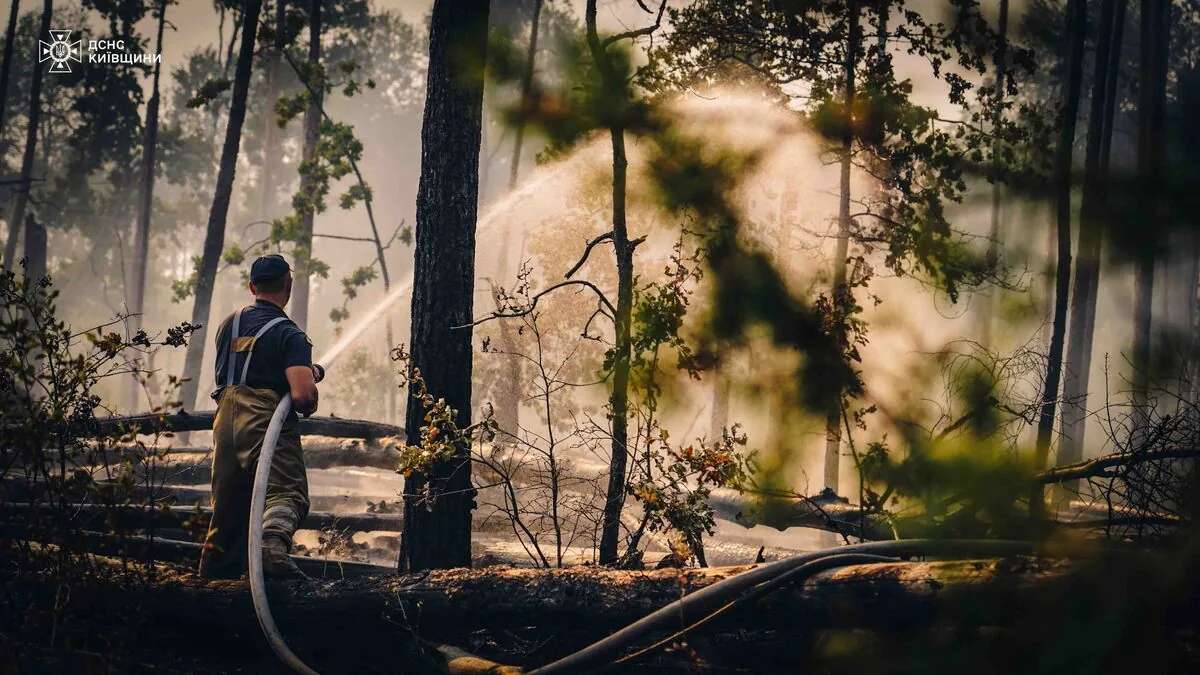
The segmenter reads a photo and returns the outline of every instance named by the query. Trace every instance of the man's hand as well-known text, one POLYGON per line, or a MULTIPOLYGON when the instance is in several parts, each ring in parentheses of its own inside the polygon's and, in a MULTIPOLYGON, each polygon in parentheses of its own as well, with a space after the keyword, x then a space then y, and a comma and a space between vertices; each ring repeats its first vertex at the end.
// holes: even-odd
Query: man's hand
POLYGON ((318 393, 313 369, 308 366, 289 366, 285 372, 289 385, 293 407, 297 412, 305 417, 309 417, 316 412, 318 405, 318 393))

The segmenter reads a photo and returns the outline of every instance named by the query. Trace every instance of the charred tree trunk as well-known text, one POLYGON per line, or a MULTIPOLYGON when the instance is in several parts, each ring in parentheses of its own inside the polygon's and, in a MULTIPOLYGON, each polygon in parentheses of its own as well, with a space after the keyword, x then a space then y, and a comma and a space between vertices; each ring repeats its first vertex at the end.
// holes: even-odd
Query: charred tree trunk
MULTIPOLYGON (((8 217, 9 229, 9 236, 6 244, 3 265, 6 270, 12 269, 17 249, 19 234, 26 224, 26 214, 32 183, 41 114, 41 93, 44 67, 38 62, 31 58, 32 73, 29 96, 29 103, 25 145, 18 182, 15 188, 12 207, 8 217)), ((38 34, 43 36, 48 34, 53 8, 53 0, 45 0, 38 34)), ((43 270, 45 258, 45 242, 44 237, 40 244, 43 270)), ((26 241, 26 256, 31 248, 26 241)), ((34 250, 35 256, 39 247, 35 242, 34 250)))
MULTIPOLYGON (((259 17, 261 9, 261 0, 247 0, 244 10, 242 37, 235 74, 228 121, 215 188, 213 204, 210 211, 201 261, 198 271, 191 322, 198 325, 208 324, 218 265, 222 254, 226 226, 246 110, 259 17)), ((187 349, 184 368, 185 380, 181 389, 181 399, 185 409, 195 405, 207 337, 206 329, 202 328, 193 333, 187 349)))
MULTIPOLYGON (((153 74, 151 98, 147 104, 143 141, 142 168, 139 196, 137 220, 135 227, 130 274, 131 285, 128 300, 129 332, 132 336, 142 328, 143 320, 150 230, 155 177, 160 98, 160 83, 161 63, 155 63, 153 74)), ((135 371, 128 384, 128 408, 135 411, 139 407, 141 387, 139 373, 135 371)), ((159 3, 156 45, 156 53, 161 54, 163 40, 167 2, 163 0, 159 3)))
MULTIPOLYGON (((313 163, 320 132, 325 79, 321 64, 322 0, 311 0, 309 10, 309 39, 307 71, 309 101, 304 118, 304 142, 302 162, 313 163)), ((307 200, 301 214, 301 232, 294 248, 294 279, 291 317, 301 329, 307 329, 310 295, 310 265, 315 214, 314 204, 307 200)), ((301 172, 301 193, 307 197, 313 183, 307 172, 301 172)))
MULTIPOLYGON (((615 341, 612 360, 613 382, 609 400, 612 440, 608 482, 602 518, 598 557, 601 565, 611 565, 618 561, 618 543, 624 498, 628 449, 628 395, 631 353, 631 324, 633 285, 633 243, 629 240, 626 219, 626 196, 627 164, 624 127, 614 126, 609 128, 612 148, 612 238, 617 269, 618 293, 615 321, 615 341)), ((587 40, 598 73, 607 91, 625 92, 625 84, 614 71, 605 47, 600 40, 596 25, 596 1, 589 0, 586 7, 587 40)))
POLYGON ((2 132, 7 121, 6 113, 7 95, 10 78, 15 36, 20 4, 19 0, 12 0, 5 36, 5 43, 2 60, 0 64, 0 132, 2 132))
MULTIPOLYGON (((851 223, 850 212, 853 133, 848 123, 841 144, 839 211, 838 230, 834 260, 832 287, 834 313, 838 314, 834 321, 834 330, 838 332, 837 344, 844 342, 844 328, 841 308, 847 306, 843 299, 851 293, 847 283, 847 260, 851 223)), ((841 439, 842 393, 840 387, 826 416, 826 445, 824 461, 824 487, 837 491, 839 479, 839 467, 841 439)), ((860 10, 857 0, 849 0, 847 7, 849 18, 844 69, 844 115, 850 115, 856 93, 855 70, 857 64, 860 38, 859 29, 860 10)))
POLYGON ((263 154, 259 219, 268 220, 275 214, 276 205, 276 178, 279 172, 279 127, 276 120, 275 109, 279 96, 279 91, 282 55, 283 51, 286 47, 286 16, 287 0, 276 0, 274 26, 274 36, 272 50, 267 54, 266 75, 267 90, 264 97, 267 107, 265 115, 263 154))
MULTIPOLYGON (((1062 434, 1056 463, 1060 465, 1074 463, 1082 459, 1096 309, 1105 222, 1108 162, 1118 79, 1125 0, 1102 0, 1095 58, 1087 139, 1080 221, 1073 286, 1063 391, 1062 434)), ((1075 484, 1064 486, 1071 491, 1075 484)))
MULTIPOLYGON (((422 163, 417 205, 415 260, 411 315, 411 367, 420 370, 430 391, 453 407, 459 428, 468 427, 471 415, 472 329, 452 327, 471 323, 473 309, 475 242, 484 67, 486 60, 489 6, 487 0, 436 0, 431 17, 427 90, 422 133, 422 163)), ((435 466, 428 475, 413 474, 405 480, 405 523, 398 565, 406 571, 470 565, 471 492, 469 447, 463 446, 455 459, 435 466), (428 486, 440 495, 433 504, 423 504, 421 496, 428 486)), ((410 385, 406 419, 407 441, 418 445, 426 411, 410 385)))
MULTIPOLYGON (((1169 35, 1170 3, 1166 0, 1142 0, 1140 36, 1140 82, 1138 102, 1137 169, 1140 184, 1141 216, 1147 221, 1145 229, 1150 232, 1160 228, 1166 223, 1163 211, 1161 186, 1165 133, 1165 97, 1169 35)), ((1152 305, 1157 241, 1143 241, 1135 266, 1134 336, 1132 350, 1133 410, 1135 417, 1135 434, 1140 434, 1149 422, 1149 391, 1151 378, 1152 305)))
MULTIPOLYGON (((1080 100, 1083 55, 1086 30, 1086 0, 1068 0, 1066 7, 1067 29, 1066 56, 1064 60, 1063 91, 1058 116, 1059 133, 1053 167, 1053 187, 1056 209, 1056 257, 1054 314, 1037 430, 1035 469, 1040 470, 1046 466, 1053 433, 1062 365, 1065 327, 1068 307, 1071 263, 1071 183, 1073 149, 1077 116, 1080 100)), ((1044 491, 1040 485, 1030 492, 1030 512, 1036 519, 1045 516, 1044 491)))

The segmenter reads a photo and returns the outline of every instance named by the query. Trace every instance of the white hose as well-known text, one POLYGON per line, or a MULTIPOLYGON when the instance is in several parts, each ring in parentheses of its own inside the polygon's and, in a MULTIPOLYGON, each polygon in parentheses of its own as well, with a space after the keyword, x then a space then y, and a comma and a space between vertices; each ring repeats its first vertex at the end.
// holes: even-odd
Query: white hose
POLYGON ((262 561, 262 546, 263 518, 268 480, 274 452, 285 420, 291 410, 292 399, 289 393, 283 397, 276 409, 267 429, 261 448, 256 470, 250 510, 248 554, 250 588, 254 607, 260 626, 272 649, 281 661, 296 672, 306 675, 319 675, 316 671, 309 667, 289 649, 271 614, 265 589, 262 561))

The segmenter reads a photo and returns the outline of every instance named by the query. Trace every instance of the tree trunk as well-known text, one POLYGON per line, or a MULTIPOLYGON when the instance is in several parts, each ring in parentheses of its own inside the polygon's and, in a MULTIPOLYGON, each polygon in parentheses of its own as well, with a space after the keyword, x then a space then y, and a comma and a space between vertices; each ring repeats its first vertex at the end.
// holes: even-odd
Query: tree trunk
MULTIPOLYGON (((2 63, 0 63, 0 133, 4 130, 7 120, 6 113, 7 95, 10 78, 15 36, 20 4, 20 0, 12 0, 5 36, 5 43, 3 51, 2 63)), ((0 150, 5 149, 0 146, 0 150)))
MULTIPOLYGON (((1163 227, 1166 221, 1162 204, 1161 177, 1163 165, 1165 130, 1165 97, 1169 35, 1170 3, 1166 0, 1142 0, 1140 38, 1140 83, 1138 99, 1137 171, 1140 183, 1141 215, 1145 220, 1147 231, 1163 227)), ((1139 436, 1147 425, 1149 418, 1149 392, 1151 377, 1152 305, 1157 241, 1143 242, 1143 250, 1137 252, 1135 271, 1135 296, 1132 364, 1134 431, 1139 436)))
MULTIPOLYGON (((14 190, 13 203, 8 217, 9 235, 6 244, 3 265, 5 270, 13 269, 19 236, 26 223, 26 212, 33 179, 33 166, 35 161, 41 112, 41 94, 44 66, 31 58, 32 73, 30 86, 25 148, 23 154, 19 180, 14 190)), ((53 8, 52 0, 44 0, 39 36, 48 35, 53 8)), ((44 270, 44 248, 45 244, 44 239, 41 243, 42 249, 42 264, 44 270)), ((27 241, 26 250, 28 256, 29 246, 27 241)))
MULTIPOLYGON (((1067 33, 1063 80, 1063 93, 1058 115, 1059 136, 1054 159, 1053 183, 1056 205, 1056 257, 1054 314, 1037 431, 1035 467, 1038 471, 1046 467, 1052 438, 1062 365, 1065 327, 1068 307, 1071 264, 1071 175, 1076 122, 1080 99, 1083 55, 1086 30, 1086 0, 1068 0, 1066 7, 1067 33)), ((1045 516, 1044 490, 1039 485, 1030 492, 1030 512, 1036 519, 1045 516)))
POLYGON ((605 504, 602 519, 599 561, 603 566, 617 563, 617 546, 624 499, 628 448, 628 394, 631 352, 631 329, 633 266, 633 247, 628 238, 625 208, 627 161, 625 151, 624 130, 618 127, 610 130, 612 142, 613 162, 612 196, 613 202, 613 240, 618 276, 618 295, 613 366, 613 389, 610 395, 610 405, 612 444, 605 504))
POLYGON ((712 371, 712 389, 709 431, 709 439, 713 441, 721 439, 725 429, 729 426, 729 412, 731 389, 731 383, 724 367, 720 366, 712 371))
MULTIPOLYGON (((311 0, 309 10, 309 44, 307 64, 308 77, 317 79, 308 86, 309 100, 304 119, 304 143, 302 161, 309 163, 314 161, 320 130, 325 80, 321 67, 322 0, 311 0)), ((310 265, 314 227, 315 212, 314 208, 305 208, 301 213, 301 229, 299 241, 294 243, 294 278, 291 317, 301 329, 307 329, 310 295, 310 265)), ((312 179, 301 173, 301 193, 306 195, 311 188, 312 179)))
MULTIPOLYGON (((1000 0, 998 26, 999 42, 994 56, 995 82, 996 89, 994 103, 997 122, 1003 111, 1003 104, 1007 83, 1007 60, 1009 5, 1009 0, 1000 0)), ((992 177, 992 197, 988 246, 985 259, 988 269, 994 269, 998 266, 1003 243, 1002 220, 1002 187, 997 175, 992 177)), ((993 297, 997 289, 988 288, 979 295, 980 306, 978 311, 980 342, 984 347, 990 347, 992 342, 991 332, 994 309, 993 297)), ((992 156, 993 165, 998 174, 999 167, 998 154, 998 143, 993 145, 992 156)))
MULTIPOLYGON (((525 70, 522 81, 521 102, 523 107, 529 103, 529 98, 531 93, 535 68, 539 32, 540 14, 544 0, 534 0, 529 42, 525 70)), ((519 122, 516 127, 512 161, 510 166, 509 191, 515 189, 519 173, 519 168, 523 143, 524 125, 519 122)))
MULTIPOLYGON (((415 254, 411 316, 411 367, 420 370, 430 391, 456 410, 456 423, 464 429, 471 419, 472 329, 452 327, 471 323, 473 310, 475 239, 484 66, 486 62, 489 6, 487 0, 435 0, 431 20, 426 102, 423 122, 421 175, 418 193, 415 254)), ((399 564, 406 571, 470 565, 471 512, 474 498, 471 489, 469 448, 462 446, 455 460, 435 466, 429 475, 412 474, 405 481, 405 522, 399 564), (440 494, 432 504, 422 503, 421 496, 428 485, 440 494)), ((410 383, 406 420, 407 441, 417 445, 426 412, 410 383)))
MULTIPOLYGON (((135 228, 129 277, 131 283, 128 301, 129 322, 129 335, 134 335, 142 328, 143 320, 149 241, 155 177, 160 98, 160 82, 161 62, 154 65, 151 97, 147 105, 143 141, 142 167, 137 218, 135 228)), ((127 406, 130 411, 138 410, 141 397, 140 372, 135 372, 128 382, 127 406)), ((161 54, 163 40, 167 2, 163 0, 159 4, 156 46, 156 53, 161 54)))
MULTIPOLYGON (((213 204, 210 211, 201 261, 198 271, 191 323, 199 325, 208 324, 217 271, 223 248, 226 224, 232 193, 251 76, 252 64, 262 0, 246 0, 242 25, 242 39, 236 68, 228 121, 215 188, 213 204)), ((197 394, 207 338, 207 329, 201 328, 193 333, 188 345, 183 373, 185 380, 181 388, 181 399, 185 409, 197 405, 197 394)))
MULTIPOLYGON (((838 234, 836 244, 831 292, 833 297, 834 312, 838 314, 834 322, 834 330, 844 334, 843 316, 840 309, 847 305, 841 299, 852 293, 847 284, 847 261, 851 222, 850 213, 853 134, 848 123, 847 130, 841 142, 841 153, 838 234)), ((826 416, 826 446, 824 460, 824 487, 834 491, 838 491, 841 435, 842 393, 840 388, 826 416)), ((844 69, 844 115, 850 115, 856 93, 855 70, 857 64, 860 38, 859 31, 860 10, 857 0, 851 0, 847 4, 849 18, 844 69)), ((843 339, 840 335, 837 341, 840 345, 843 339)))
MULTIPOLYGON (((1056 464, 1069 464, 1082 460, 1097 297, 1098 293, 1108 176, 1107 161, 1110 147, 1119 64, 1120 44, 1125 4, 1125 0, 1102 0, 1089 118, 1078 241, 1064 379, 1062 422, 1062 434, 1056 464)), ((1069 491, 1076 487, 1074 483, 1063 486, 1069 491)))
MULTIPOLYGON (((521 358, 515 355, 516 346, 512 328, 502 320, 499 330, 502 350, 506 353, 502 356, 503 382, 500 386, 495 404, 495 417, 501 429, 514 435, 519 434, 521 385, 524 378, 521 358)), ((522 79, 521 98, 522 108, 528 105, 532 89, 540 22, 540 14, 544 0, 534 0, 525 72, 522 79)), ((511 226, 506 226, 503 231, 500 248, 501 264, 499 275, 502 284, 507 284, 513 273, 511 246, 511 226)), ((516 189, 524 135, 524 125, 518 121, 516 129, 508 186, 510 192, 516 189)))
MULTIPOLYGON (((598 558, 601 565, 615 564, 618 560, 617 550, 625 491, 626 470, 628 455, 628 394, 631 354, 631 324, 633 285, 633 246, 628 237, 626 218, 626 196, 627 164, 624 129, 614 125, 610 130, 612 153, 612 238, 618 278, 618 300, 616 309, 613 363, 613 387, 609 400, 612 443, 606 497, 602 517, 598 558)), ((588 0, 585 11, 588 45, 598 73, 608 91, 624 91, 624 83, 618 81, 605 47, 600 40, 596 24, 596 1, 588 0)))
POLYGON ((279 172, 280 154, 279 127, 276 120, 275 109, 279 96, 282 53, 286 47, 285 36, 287 0, 276 0, 275 11, 273 48, 266 56, 266 84, 267 90, 264 97, 267 107, 265 115, 263 155, 260 184, 261 190, 259 212, 259 218, 264 221, 269 220, 275 215, 276 203, 276 190, 275 181, 279 172))
MULTIPOLYGON (((418 576, 381 575, 326 578, 322 583, 271 583, 271 606, 293 648, 320 672, 375 672, 387 650, 398 650, 415 636, 447 642, 486 644, 490 658, 532 666, 561 658, 680 598, 749 569, 740 567, 632 572, 598 568, 445 570, 418 576), (537 655, 530 653, 527 640, 538 640, 537 655)), ((1074 579, 1098 593, 1080 562, 1015 556, 999 559, 894 562, 845 566, 816 574, 806 583, 780 589, 761 600, 745 603, 699 629, 696 643, 708 666, 702 672, 797 672, 821 628, 879 629, 879 641, 920 638, 919 630, 946 626, 946 616, 962 617, 963 635, 974 635, 968 627, 986 626, 990 634, 1029 623, 1027 606, 1043 606, 1074 579), (725 636, 710 642, 701 636, 725 636)), ((212 664, 213 644, 230 645, 238 656, 236 662, 213 670, 243 668, 258 655, 246 647, 259 632, 245 581, 208 581, 160 570, 153 583, 73 583, 70 610, 74 625, 90 615, 95 621, 94 636, 122 645, 129 641, 107 637, 126 626, 112 621, 113 607, 136 607, 139 620, 154 628, 153 644, 173 650, 180 662, 212 664)), ((622 672, 697 672, 695 650, 672 649, 617 668, 622 672)), ((34 580, 19 597, 35 597, 50 607, 62 585, 34 580)), ((434 666, 409 654, 403 672, 513 672, 496 669, 463 671, 434 666)), ((640 647, 700 618, 694 611, 626 648, 640 647)), ((1194 591, 1192 583, 1179 590, 1184 600, 1194 591)), ((276 667, 265 662, 255 672, 266 672, 276 667)), ((43 619, 52 612, 30 613, 43 619)))

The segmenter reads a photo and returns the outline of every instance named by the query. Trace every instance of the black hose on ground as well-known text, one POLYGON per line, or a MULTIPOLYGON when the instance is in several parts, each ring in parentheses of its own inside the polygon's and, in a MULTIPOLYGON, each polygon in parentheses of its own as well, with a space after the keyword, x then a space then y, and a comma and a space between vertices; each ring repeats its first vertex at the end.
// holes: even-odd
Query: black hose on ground
POLYGON ((616 660, 613 665, 629 663, 662 647, 681 639, 688 634, 738 606, 758 601, 775 591, 789 584, 800 583, 820 572, 845 566, 889 562, 896 562, 898 558, 865 554, 840 554, 821 558, 792 569, 755 587, 748 592, 727 603, 703 618, 650 645, 616 660))
POLYGON ((665 606, 588 647, 532 671, 529 675, 550 675, 560 673, 582 673, 617 661, 623 652, 652 633, 660 631, 677 622, 688 626, 703 619, 744 595, 765 594, 781 586, 785 574, 794 573, 790 580, 795 581, 805 565, 825 559, 853 554, 902 557, 921 556, 1020 555, 1034 552, 1034 543, 1021 541, 916 539, 857 544, 794 556, 762 566, 720 581, 665 606), (765 590, 756 590, 758 586, 770 584, 765 590))

